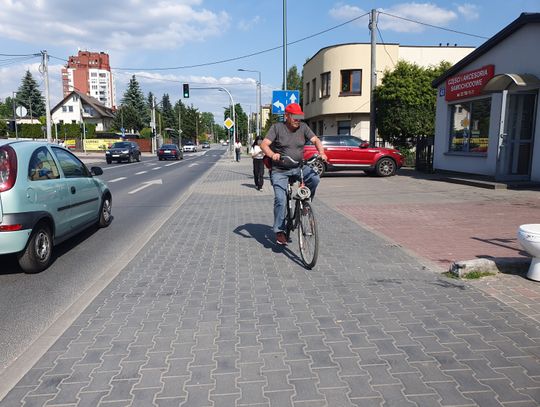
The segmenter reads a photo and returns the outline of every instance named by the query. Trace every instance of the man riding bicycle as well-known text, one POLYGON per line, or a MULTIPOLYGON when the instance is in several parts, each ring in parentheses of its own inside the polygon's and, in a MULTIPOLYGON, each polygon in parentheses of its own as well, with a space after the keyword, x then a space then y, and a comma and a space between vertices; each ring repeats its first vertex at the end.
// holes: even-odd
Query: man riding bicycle
MULTIPOLYGON (((316 147, 322 159, 327 160, 321 141, 305 123, 300 121, 305 116, 299 104, 291 103, 285 109, 285 122, 272 125, 261 145, 263 152, 272 159, 271 179, 274 191, 274 221, 273 230, 276 235, 276 242, 281 245, 287 245, 287 240, 285 232, 286 202, 287 187, 289 180, 297 180, 300 176, 299 166, 290 164, 291 160, 282 160, 281 156, 286 156, 298 163, 303 159, 303 151, 306 141, 311 141, 316 147)), ((305 184, 310 190, 313 198, 320 178, 310 166, 304 166, 304 178, 305 184)))

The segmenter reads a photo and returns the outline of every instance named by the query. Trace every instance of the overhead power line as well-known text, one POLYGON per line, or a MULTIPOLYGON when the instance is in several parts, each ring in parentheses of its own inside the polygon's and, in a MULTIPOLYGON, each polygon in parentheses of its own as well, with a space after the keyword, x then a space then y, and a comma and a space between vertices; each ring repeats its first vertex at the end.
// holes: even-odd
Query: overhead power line
POLYGON ((418 21, 395 15, 381 11, 378 13, 382 14, 395 18, 426 26, 442 30, 456 33, 468 36, 484 39, 490 39, 487 37, 481 36, 474 34, 467 33, 460 31, 450 29, 418 21))
MULTIPOLYGON (((112 67, 111 69, 118 71, 134 71, 138 70, 147 71, 163 71, 189 69, 215 65, 236 61, 248 58, 281 49, 284 45, 280 45, 274 47, 244 55, 221 60, 197 64, 177 66, 173 67, 149 68, 140 67, 136 68, 130 67, 112 67)), ((488 37, 481 36, 434 25, 422 22, 380 11, 379 13, 395 18, 430 27, 459 34, 484 39, 488 39, 488 37)), ((294 41, 288 42, 287 45, 293 45, 307 40, 331 31, 344 26, 369 15, 370 13, 368 12, 361 15, 329 28, 307 36, 294 41)), ((151 79, 159 81, 164 81, 179 82, 174 80, 162 78, 154 78, 146 77, 146 79, 151 79)), ((50 55, 48 57, 67 62, 66 58, 61 58, 50 55)), ((41 54, 33 54, 38 56, 41 54)))
MULTIPOLYGON (((131 71, 135 70, 156 71, 172 70, 187 69, 208 66, 229 62, 235 61, 247 58, 269 52, 282 48, 284 46, 282 45, 240 56, 217 61, 205 63, 173 67, 157 68, 114 68, 112 69, 131 71)), ((310 39, 348 24, 368 15, 369 13, 362 14, 364 15, 356 17, 338 25, 329 28, 294 41, 286 43, 288 45, 292 45, 310 39)))

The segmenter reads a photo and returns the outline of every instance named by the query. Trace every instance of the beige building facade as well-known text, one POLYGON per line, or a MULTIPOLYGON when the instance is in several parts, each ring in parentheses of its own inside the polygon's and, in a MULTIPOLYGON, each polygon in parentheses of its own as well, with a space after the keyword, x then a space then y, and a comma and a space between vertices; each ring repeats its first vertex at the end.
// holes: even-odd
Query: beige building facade
MULTIPOLYGON (((303 106, 306 121, 317 135, 350 134, 369 141, 370 112, 371 104, 370 92, 371 82, 371 43, 351 43, 331 46, 321 49, 304 64, 303 71, 304 86, 303 93, 303 106)), ((398 44, 376 44, 377 85, 381 83, 384 71, 391 70, 402 60, 425 67, 447 61, 453 64, 460 60, 473 51, 475 47, 464 47, 452 45, 428 46, 402 46, 398 44)))

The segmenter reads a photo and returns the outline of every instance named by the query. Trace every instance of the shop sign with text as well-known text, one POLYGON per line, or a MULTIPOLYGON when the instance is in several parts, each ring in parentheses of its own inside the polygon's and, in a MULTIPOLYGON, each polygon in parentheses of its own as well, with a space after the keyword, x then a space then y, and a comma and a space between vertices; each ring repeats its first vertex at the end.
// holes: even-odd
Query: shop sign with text
POLYGON ((446 81, 445 98, 446 101, 451 101, 480 95, 482 90, 485 85, 494 75, 494 65, 488 65, 472 71, 464 72, 450 78, 446 81))

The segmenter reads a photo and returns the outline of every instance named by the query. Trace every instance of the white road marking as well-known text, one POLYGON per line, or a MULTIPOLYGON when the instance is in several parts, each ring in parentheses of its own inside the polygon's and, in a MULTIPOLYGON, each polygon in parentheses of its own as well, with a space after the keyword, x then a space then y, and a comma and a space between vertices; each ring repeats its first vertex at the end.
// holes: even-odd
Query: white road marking
POLYGON ((108 183, 112 183, 126 179, 128 177, 121 177, 108 181, 108 183))
POLYGON ((139 175, 149 172, 147 171, 142 171, 135 173, 135 175, 139 175))
POLYGON ((133 194, 142 190, 150 186, 151 185, 161 185, 163 180, 159 179, 158 180, 154 180, 145 182, 139 187, 129 192, 129 194, 133 194))
POLYGON ((158 170, 162 167, 154 167, 156 168, 152 168, 152 170, 158 170))
POLYGON ((177 162, 170 163, 165 165, 166 167, 179 164, 181 162, 179 161, 175 161, 177 162))
POLYGON ((192 167, 198 165, 198 163, 192 163, 191 165, 190 163, 188 167, 192 167))

